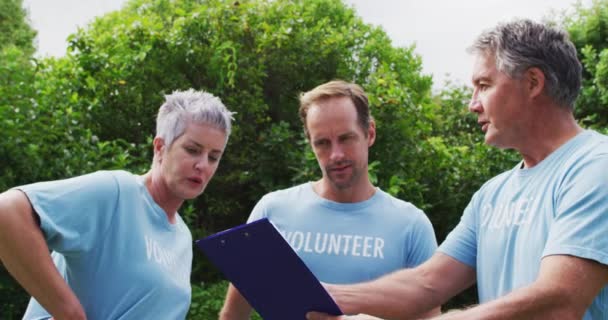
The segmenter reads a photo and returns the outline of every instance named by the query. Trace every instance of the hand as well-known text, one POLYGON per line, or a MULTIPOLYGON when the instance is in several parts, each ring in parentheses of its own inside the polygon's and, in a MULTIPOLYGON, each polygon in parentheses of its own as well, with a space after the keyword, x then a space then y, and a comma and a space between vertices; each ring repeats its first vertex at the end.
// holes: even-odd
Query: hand
POLYGON ((342 316, 332 316, 324 313, 316 312, 308 312, 306 315, 306 319, 309 320, 344 320, 344 317, 342 316))
POLYGON ((349 316, 334 316, 323 313, 317 312, 308 312, 306 315, 306 319, 309 320, 371 320, 375 319, 378 320, 382 320, 379 318, 374 317, 367 315, 361 314, 349 316))

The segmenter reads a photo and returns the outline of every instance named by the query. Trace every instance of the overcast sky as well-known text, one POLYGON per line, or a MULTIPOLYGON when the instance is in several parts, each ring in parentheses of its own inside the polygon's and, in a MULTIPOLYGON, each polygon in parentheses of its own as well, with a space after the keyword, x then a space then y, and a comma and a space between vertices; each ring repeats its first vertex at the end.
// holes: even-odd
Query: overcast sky
MULTIPOLYGON (((433 75, 435 87, 441 87, 448 78, 455 83, 469 83, 470 71, 472 60, 465 50, 477 35, 484 29, 492 26, 501 21, 506 21, 516 18, 528 18, 540 20, 554 12, 558 13, 572 8, 576 0, 378 0, 346 0, 347 3, 353 4, 364 21, 382 26, 397 46, 416 45, 416 52, 422 57, 424 73, 433 75)), ((94 17, 110 11, 120 9, 125 0, 24 0, 24 5, 29 12, 32 25, 38 32, 37 44, 39 55, 61 56, 65 53, 67 36, 76 31, 77 27, 85 27, 94 17)), ((588 5, 592 0, 582 0, 583 4, 588 5)))

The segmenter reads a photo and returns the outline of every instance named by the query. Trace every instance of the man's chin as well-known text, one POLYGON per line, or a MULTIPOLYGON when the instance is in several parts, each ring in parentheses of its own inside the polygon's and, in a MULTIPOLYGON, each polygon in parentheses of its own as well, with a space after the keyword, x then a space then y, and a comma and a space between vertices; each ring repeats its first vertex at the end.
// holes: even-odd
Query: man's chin
POLYGON ((487 132, 486 133, 484 137, 484 143, 489 146, 498 147, 497 142, 496 144, 496 139, 495 135, 492 134, 487 132))
POLYGON ((512 147, 502 141, 498 140, 496 136, 492 135, 493 136, 486 136, 484 141, 486 145, 500 149, 513 149, 512 147))
POLYGON ((331 180, 332 183, 331 183, 336 189, 341 190, 347 189, 352 187, 353 183, 351 180, 341 180, 337 181, 335 180, 331 180))

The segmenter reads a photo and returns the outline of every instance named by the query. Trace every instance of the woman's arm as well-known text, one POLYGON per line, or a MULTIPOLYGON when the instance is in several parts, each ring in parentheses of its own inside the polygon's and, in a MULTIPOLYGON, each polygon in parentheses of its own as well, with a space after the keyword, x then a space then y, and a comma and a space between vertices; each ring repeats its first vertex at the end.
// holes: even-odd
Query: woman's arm
POLYGON ((25 194, 18 190, 10 190, 0 195, 0 259, 8 271, 21 285, 31 295, 57 320, 70 319, 86 319, 85 313, 78 299, 57 270, 51 258, 48 247, 31 205, 25 194))

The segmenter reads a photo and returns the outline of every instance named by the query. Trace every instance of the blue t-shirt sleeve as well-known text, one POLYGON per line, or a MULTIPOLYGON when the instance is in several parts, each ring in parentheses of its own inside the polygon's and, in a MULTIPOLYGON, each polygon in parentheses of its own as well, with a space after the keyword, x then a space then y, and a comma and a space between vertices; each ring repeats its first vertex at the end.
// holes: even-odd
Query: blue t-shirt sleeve
POLYGON ((465 210, 458 225, 450 232, 438 249, 438 251, 443 253, 473 268, 476 268, 477 252, 477 226, 475 216, 477 198, 477 194, 475 194, 465 210))
POLYGON ((404 265, 407 268, 418 266, 430 258, 434 253, 437 248, 437 242, 432 224, 426 215, 421 211, 419 211, 409 234, 408 243, 405 247, 407 250, 404 255, 406 258, 404 265))
POLYGON ((51 315, 33 298, 31 298, 26 310, 26 311, 22 319, 23 320, 46 320, 51 319, 51 315))
POLYGON ((608 155, 602 155, 574 167, 570 177, 563 182, 556 203, 556 212, 542 256, 564 254, 594 260, 603 264, 608 264, 608 237, 606 233, 608 229, 608 155))
POLYGON ((267 208, 269 200, 271 194, 268 194, 264 196, 256 203, 247 221, 247 223, 262 219, 263 218, 267 218, 267 208))
POLYGON ((116 179, 108 172, 98 172, 63 180, 43 182, 22 186, 17 188, 26 194, 32 206, 40 219, 40 225, 50 249, 61 253, 67 256, 91 249, 103 235, 109 226, 117 205, 118 193, 118 187, 116 179))

